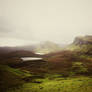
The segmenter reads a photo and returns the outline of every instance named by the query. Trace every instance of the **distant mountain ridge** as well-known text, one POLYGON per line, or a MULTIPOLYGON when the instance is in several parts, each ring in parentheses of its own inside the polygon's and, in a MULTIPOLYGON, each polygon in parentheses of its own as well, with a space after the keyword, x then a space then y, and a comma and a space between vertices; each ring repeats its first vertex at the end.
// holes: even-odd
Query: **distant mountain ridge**
POLYGON ((16 51, 23 51, 21 50, 25 51, 29 51, 33 52, 33 47, 31 46, 22 46, 12 47, 6 46, 8 47, 4 46, 6 47, 0 47, 0 54, 5 54, 16 51))
POLYGON ((63 49, 65 46, 66 45, 60 45, 50 41, 46 41, 38 44, 32 45, 19 46, 13 47, 8 47, 10 46, 6 47, 0 47, 0 54, 4 54, 16 51, 22 51, 22 50, 26 51, 30 51, 36 53, 42 53, 46 54, 47 53, 56 52, 63 49))
POLYGON ((50 41, 45 41, 47 42, 44 42, 35 46, 35 52, 40 53, 46 53, 44 54, 48 53, 55 52, 62 50, 62 46, 60 46, 60 45, 50 41))

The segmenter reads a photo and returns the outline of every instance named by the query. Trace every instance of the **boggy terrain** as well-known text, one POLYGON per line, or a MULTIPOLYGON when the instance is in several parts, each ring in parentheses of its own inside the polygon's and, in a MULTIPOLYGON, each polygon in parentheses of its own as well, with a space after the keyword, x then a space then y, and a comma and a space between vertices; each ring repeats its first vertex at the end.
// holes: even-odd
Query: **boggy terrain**
POLYGON ((6 53, 2 55, 2 52, 0 55, 1 55, 0 60, 0 92, 79 92, 92 92, 92 36, 87 36, 83 37, 79 37, 75 38, 74 42, 63 49, 58 51, 49 53, 44 55, 40 55, 36 54, 32 51, 28 51, 20 50, 7 53, 6 53), (41 60, 34 60, 24 61, 20 58, 23 57, 39 57, 43 59, 41 60))

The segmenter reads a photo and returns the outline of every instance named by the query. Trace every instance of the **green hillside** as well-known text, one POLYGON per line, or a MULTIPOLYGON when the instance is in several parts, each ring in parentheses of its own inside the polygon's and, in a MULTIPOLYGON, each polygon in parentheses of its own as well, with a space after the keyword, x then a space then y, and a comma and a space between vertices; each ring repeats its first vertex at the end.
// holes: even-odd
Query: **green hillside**
POLYGON ((15 69, 10 67, 6 65, 0 65, 0 92, 4 92, 10 88, 15 88, 20 86, 23 85, 24 81, 23 78, 30 76, 32 76, 30 74, 25 71, 25 72, 18 69, 15 69))
POLYGON ((37 80, 41 82, 37 83, 27 83, 23 85, 20 89, 14 89, 7 91, 10 92, 79 92, 77 91, 82 92, 92 92, 92 78, 88 77, 83 77, 83 76, 72 78, 66 78, 58 77, 58 76, 52 79, 51 78, 50 76, 49 78, 47 77, 48 78, 37 80))

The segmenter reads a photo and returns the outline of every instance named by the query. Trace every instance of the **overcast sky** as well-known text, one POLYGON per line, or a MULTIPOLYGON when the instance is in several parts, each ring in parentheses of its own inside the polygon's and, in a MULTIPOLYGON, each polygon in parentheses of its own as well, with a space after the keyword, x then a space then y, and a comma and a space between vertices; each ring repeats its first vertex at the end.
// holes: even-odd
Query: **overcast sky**
POLYGON ((30 44, 37 43, 43 41, 52 41, 61 44, 65 44, 70 43, 73 41, 74 37, 82 35, 92 35, 92 0, 0 0, 0 46, 4 46, 11 45, 9 46, 17 45, 30 44))

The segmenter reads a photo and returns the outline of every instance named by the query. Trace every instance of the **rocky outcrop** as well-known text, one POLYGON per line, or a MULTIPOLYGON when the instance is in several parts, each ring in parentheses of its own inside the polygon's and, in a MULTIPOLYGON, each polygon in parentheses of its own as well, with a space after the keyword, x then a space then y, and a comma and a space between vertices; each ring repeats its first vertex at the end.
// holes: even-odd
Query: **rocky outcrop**
POLYGON ((73 44, 78 45, 83 45, 88 44, 92 44, 92 36, 84 36, 82 37, 76 37, 73 43, 73 44))

